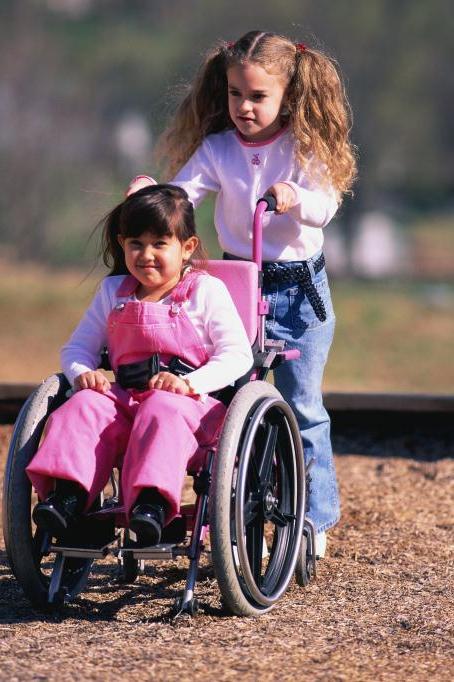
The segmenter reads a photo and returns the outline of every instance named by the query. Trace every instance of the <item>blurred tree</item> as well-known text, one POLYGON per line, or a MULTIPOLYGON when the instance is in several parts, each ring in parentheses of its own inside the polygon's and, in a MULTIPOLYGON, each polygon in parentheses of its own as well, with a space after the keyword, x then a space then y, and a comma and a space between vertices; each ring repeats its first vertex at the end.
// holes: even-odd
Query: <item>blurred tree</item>
POLYGON ((154 168, 146 162, 151 142, 161 130, 184 82, 191 78, 204 50, 218 39, 232 40, 253 27, 276 31, 321 47, 338 58, 354 113, 353 139, 360 149, 360 178, 354 203, 346 202, 341 217, 346 225, 354 223, 357 212, 373 209, 391 210, 428 209, 452 203, 454 192, 454 133, 451 121, 454 100, 452 12, 450 0, 401 0, 398 4, 389 0, 339 0, 335 3, 325 0, 251 0, 246 4, 199 0, 2 0, 0 7, 0 172, 4 183, 0 199, 0 241, 12 243, 28 255, 59 260, 80 258, 83 241, 91 226, 120 197, 130 175, 154 168), (125 140, 131 139, 130 153, 125 153, 125 140))

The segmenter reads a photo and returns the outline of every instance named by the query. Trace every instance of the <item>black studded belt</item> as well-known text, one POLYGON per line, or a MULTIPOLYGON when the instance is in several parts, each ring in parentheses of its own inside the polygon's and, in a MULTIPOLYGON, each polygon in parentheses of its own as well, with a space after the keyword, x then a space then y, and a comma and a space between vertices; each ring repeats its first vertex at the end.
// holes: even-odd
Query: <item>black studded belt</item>
MULTIPOLYGON (((326 321, 326 310, 323 302, 312 280, 311 272, 309 267, 307 261, 295 261, 291 262, 267 262, 263 263, 263 282, 265 286, 273 283, 292 282, 297 283, 301 285, 319 321, 326 321)), ((322 270, 325 266, 325 259, 323 253, 313 264, 314 273, 316 274, 322 270)))
MULTIPOLYGON (((291 261, 287 262, 264 262, 262 266, 263 276, 263 283, 265 286, 272 283, 293 282, 300 284, 304 290, 305 294, 317 317, 321 321, 325 321, 327 316, 324 304, 315 286, 312 281, 311 273, 307 261, 291 261)), ((319 258, 312 263, 315 275, 325 267, 325 259, 322 253, 319 258)), ((224 251, 223 258, 227 260, 241 260, 240 258, 224 251)))

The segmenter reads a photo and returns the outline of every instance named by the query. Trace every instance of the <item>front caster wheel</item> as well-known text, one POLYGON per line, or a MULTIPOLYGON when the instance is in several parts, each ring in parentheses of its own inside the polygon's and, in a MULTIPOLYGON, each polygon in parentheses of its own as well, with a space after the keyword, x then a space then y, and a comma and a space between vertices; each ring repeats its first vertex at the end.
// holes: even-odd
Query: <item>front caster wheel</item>
MULTIPOLYGON (((144 569, 144 562, 134 558, 132 552, 121 550, 121 557, 118 558, 118 569, 116 575, 116 581, 122 584, 131 584, 135 582, 139 574, 143 573, 144 569)), ((124 548, 131 546, 131 542, 129 529, 125 529, 123 539, 124 548)))
POLYGON ((186 614, 192 617, 196 615, 199 610, 199 603, 198 599, 194 597, 187 601, 183 603, 183 598, 181 597, 176 600, 175 605, 175 618, 183 614, 186 614))

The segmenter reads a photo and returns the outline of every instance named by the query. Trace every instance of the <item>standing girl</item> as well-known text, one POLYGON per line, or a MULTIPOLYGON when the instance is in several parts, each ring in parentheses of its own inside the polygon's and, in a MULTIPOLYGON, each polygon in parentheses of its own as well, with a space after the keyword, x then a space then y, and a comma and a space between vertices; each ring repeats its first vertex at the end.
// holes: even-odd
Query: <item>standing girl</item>
POLYGON ((188 463, 194 469, 203 463, 203 449, 214 443, 225 413, 224 404, 206 394, 222 388, 246 373, 252 364, 252 352, 243 326, 225 285, 220 280, 190 266, 192 259, 203 256, 195 229, 192 205, 183 189, 169 185, 152 185, 131 195, 106 217, 103 234, 104 260, 112 269, 62 353, 63 371, 77 392, 49 417, 43 442, 26 471, 41 500, 33 510, 35 524, 57 537, 63 535, 82 511, 89 509, 107 482, 113 467, 121 467, 122 494, 130 528, 135 531, 141 544, 159 543, 162 526, 178 513, 183 482, 188 463), (112 385, 98 369, 100 353, 106 345, 117 382, 112 385), (175 358, 195 368, 182 378, 167 370, 175 358))
MULTIPOLYGON (((264 281, 263 291, 271 305, 266 331, 270 338, 285 340, 288 347, 301 350, 300 360, 285 363, 275 370, 275 384, 293 408, 299 421, 307 462, 312 460, 309 514, 317 528, 317 553, 323 557, 326 541, 325 531, 336 523, 339 517, 339 500, 330 439, 330 421, 322 402, 321 384, 335 323, 322 250, 324 228, 335 214, 343 194, 349 191, 355 176, 355 161, 349 138, 349 110, 341 79, 334 62, 320 51, 272 33, 251 31, 233 43, 224 43, 209 52, 196 78, 161 141, 160 154, 168 163, 167 171, 175 183, 185 189, 194 205, 198 204, 209 190, 216 192, 215 225, 225 258, 251 258, 252 218, 257 200, 266 193, 274 194, 277 203, 275 214, 265 214, 263 235, 264 281)), ((140 175, 130 186, 130 192, 151 180, 140 175)))

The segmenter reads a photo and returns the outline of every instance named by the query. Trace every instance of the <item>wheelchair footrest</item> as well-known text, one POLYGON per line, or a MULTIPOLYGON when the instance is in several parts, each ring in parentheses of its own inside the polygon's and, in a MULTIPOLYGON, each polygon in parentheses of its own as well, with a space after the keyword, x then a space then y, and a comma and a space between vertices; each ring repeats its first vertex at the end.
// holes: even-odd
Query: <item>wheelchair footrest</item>
POLYGON ((186 553, 185 549, 174 544, 163 543, 163 544, 146 547, 125 547, 121 549, 122 553, 132 553, 133 558, 140 560, 144 559, 155 560, 160 560, 173 559, 186 553))
POLYGON ((103 559, 111 552, 110 543, 101 547, 76 547, 56 545, 51 545, 49 551, 50 552, 54 552, 60 554, 65 557, 82 558, 103 559))

